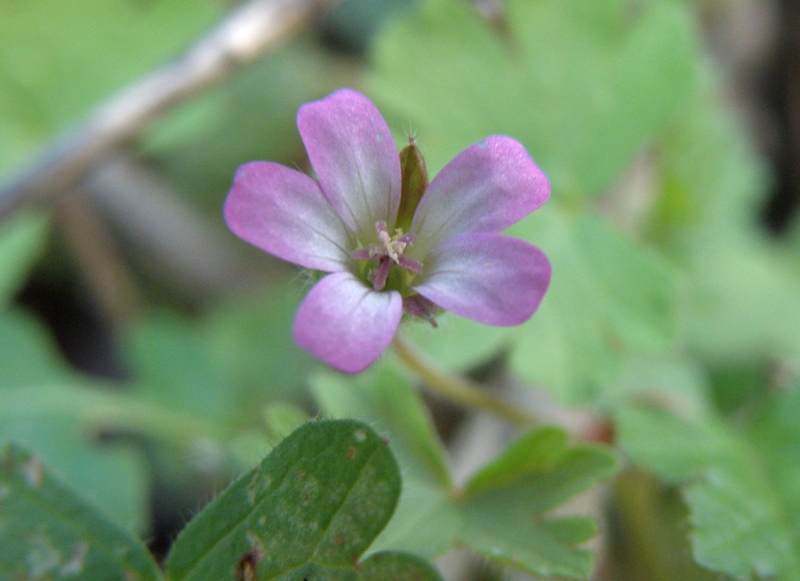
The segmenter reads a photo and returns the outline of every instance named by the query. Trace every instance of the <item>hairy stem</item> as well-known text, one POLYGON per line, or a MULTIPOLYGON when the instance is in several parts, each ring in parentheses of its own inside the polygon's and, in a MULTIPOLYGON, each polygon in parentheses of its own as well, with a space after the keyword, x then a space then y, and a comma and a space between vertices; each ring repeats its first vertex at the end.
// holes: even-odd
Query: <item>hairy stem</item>
POLYGON ((477 409, 491 413, 521 427, 529 427, 539 422, 535 417, 481 389, 478 385, 462 377, 451 374, 441 369, 414 349, 412 345, 398 334, 393 341, 394 352, 411 370, 419 376, 432 391, 451 401, 469 408, 477 409))

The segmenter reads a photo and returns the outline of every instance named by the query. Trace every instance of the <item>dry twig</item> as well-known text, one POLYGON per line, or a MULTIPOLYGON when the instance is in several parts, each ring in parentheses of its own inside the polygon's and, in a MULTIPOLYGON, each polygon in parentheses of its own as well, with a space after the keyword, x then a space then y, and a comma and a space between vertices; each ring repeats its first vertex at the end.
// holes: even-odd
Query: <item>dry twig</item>
POLYGON ((201 91, 227 78, 238 69, 275 47, 305 24, 313 15, 326 6, 332 4, 333 0, 252 0, 240 6, 206 36, 200 39, 183 57, 156 70, 150 75, 136 82, 98 108, 86 122, 54 143, 14 180, 0 189, 0 218, 27 204, 46 201, 70 189, 122 145, 136 139, 149 124, 178 104, 201 91))

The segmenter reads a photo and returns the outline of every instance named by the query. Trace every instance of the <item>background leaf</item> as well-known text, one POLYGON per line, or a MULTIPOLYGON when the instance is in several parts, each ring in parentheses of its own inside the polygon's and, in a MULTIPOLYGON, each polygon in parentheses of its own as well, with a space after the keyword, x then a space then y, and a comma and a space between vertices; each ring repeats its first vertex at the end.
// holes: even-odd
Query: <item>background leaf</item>
POLYGON ((589 551, 576 548, 594 535, 596 527, 590 518, 543 516, 578 492, 586 489, 598 480, 612 475, 617 465, 613 454, 600 448, 578 447, 569 449, 565 432, 554 428, 543 428, 524 435, 490 464, 483 468, 466 484, 463 502, 467 526, 460 536, 464 543, 486 556, 543 576, 586 578, 592 572, 592 556, 589 551))
POLYGON ((657 353, 667 348, 678 335, 678 288, 676 272, 656 253, 627 239, 602 219, 586 214, 573 218, 565 216, 555 208, 547 208, 512 227, 509 232, 543 248, 552 262, 555 273, 546 297, 536 315, 521 327, 511 353, 511 367, 523 378, 533 384, 544 386, 564 401, 574 404, 594 402, 600 394, 600 389, 618 376, 626 353, 657 353))
POLYGON ((115 398, 118 394, 85 387, 89 380, 71 370, 60 357, 51 338, 38 322, 21 312, 11 311, 0 314, 0 393, 0 442, 16 441, 35 451, 57 474, 120 525, 138 531, 144 531, 149 525, 147 471, 141 453, 127 443, 112 444, 100 442, 102 428, 109 427, 96 412, 107 408, 102 398, 115 398))
POLYGON ((591 519, 578 517, 551 517, 546 514, 567 499, 613 473, 616 463, 612 454, 599 448, 567 445, 566 433, 556 428, 545 428, 526 434, 506 452, 479 471, 461 492, 437 475, 440 469, 431 470, 425 450, 440 448, 429 419, 420 424, 423 404, 406 378, 383 362, 356 378, 346 378, 340 375, 322 374, 314 380, 314 390, 324 411, 335 416, 351 416, 367 421, 388 436, 390 444, 396 451, 404 478, 402 496, 395 516, 372 548, 399 548, 430 558, 440 555, 456 543, 462 543, 486 557, 537 575, 557 575, 575 578, 587 578, 592 568, 591 554, 576 547, 593 535, 595 530, 591 519), (428 442, 424 446, 408 449, 409 438, 428 442), (403 434, 410 428, 418 435, 411 437, 403 434))
POLYGON ((398 128, 412 126, 419 135, 430 170, 435 173, 464 147, 495 133, 510 135, 520 140, 542 167, 560 196, 586 196, 602 193, 633 158, 644 142, 664 127, 693 84, 695 48, 691 20, 676 2, 646 2, 632 19, 625 3, 588 0, 567 3, 551 0, 532 2, 516 0, 507 3, 508 32, 498 34, 467 5, 451 0, 430 0, 420 3, 419 13, 400 20, 382 35, 376 47, 374 71, 369 84, 370 91, 398 128))
POLYGON ((620 444, 633 460, 669 480, 682 484, 693 530, 692 541, 695 557, 701 565, 739 578, 764 577, 789 580, 800 575, 799 532, 796 508, 800 502, 800 492, 793 477, 797 470, 794 460, 800 447, 800 433, 792 424, 788 424, 779 406, 796 407, 797 393, 795 389, 790 396, 776 396, 753 426, 739 432, 712 415, 688 420, 662 410, 632 407, 620 411, 618 422, 620 444))
POLYGON ((4 446, 0 458, 0 574, 5 579, 61 579, 76 578, 88 580, 129 579, 134 578, 144 581, 157 581, 163 578, 157 566, 143 545, 128 534, 124 529, 109 521, 52 476, 38 457, 16 445, 4 446))
POLYGON ((219 12, 214 3, 183 0, 166 3, 133 2, 126 0, 110 0, 99 2, 88 0, 67 0, 55 4, 46 0, 35 0, 28 2, 0 2, 0 141, 0 176, 31 153, 51 133, 61 131, 87 113, 93 104, 110 95, 114 90, 176 54, 192 37, 210 25, 219 12))

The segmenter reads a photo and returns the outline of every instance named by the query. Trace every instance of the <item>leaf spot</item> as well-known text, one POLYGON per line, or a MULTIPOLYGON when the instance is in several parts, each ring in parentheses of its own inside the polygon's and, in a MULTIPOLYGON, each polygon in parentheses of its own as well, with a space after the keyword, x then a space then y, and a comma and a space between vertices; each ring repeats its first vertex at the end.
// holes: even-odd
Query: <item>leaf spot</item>
POLYGON ((42 462, 36 457, 32 457, 21 465, 22 470, 26 482, 30 487, 35 488, 42 484, 44 476, 44 470, 42 462))
POLYGON ((42 536, 35 536, 29 540, 32 547, 26 558, 29 573, 32 578, 39 578, 56 568, 61 560, 61 553, 53 546, 49 540, 42 536))
POLYGON ((237 581, 256 581, 257 577, 257 568, 259 563, 263 558, 265 554, 264 545, 260 537, 251 531, 246 531, 246 539, 249 546, 250 547, 237 563, 235 571, 235 577, 237 581))
POLYGON ((71 576, 78 575, 82 572, 86 556, 89 550, 89 545, 85 542, 80 542, 75 548, 71 558, 61 567, 60 572, 62 576, 71 576))
POLYGON ((367 434, 362 430, 356 430, 354 434, 355 440, 360 443, 364 442, 367 438, 367 434))

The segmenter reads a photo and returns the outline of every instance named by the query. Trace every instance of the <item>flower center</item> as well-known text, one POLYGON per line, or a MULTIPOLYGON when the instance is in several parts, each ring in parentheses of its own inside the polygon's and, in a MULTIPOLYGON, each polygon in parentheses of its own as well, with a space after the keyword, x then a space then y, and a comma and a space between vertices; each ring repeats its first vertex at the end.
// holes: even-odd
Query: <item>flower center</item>
POLYGON ((412 232, 403 233, 401 228, 396 228, 394 234, 390 234, 385 222, 379 221, 375 226, 379 244, 371 244, 367 247, 355 250, 351 254, 351 258, 356 261, 372 259, 375 266, 368 271, 367 278, 372 283, 375 290, 379 291, 385 289, 391 266, 397 265, 413 274, 421 274, 424 265, 415 260, 402 255, 408 246, 412 245, 416 239, 416 235, 412 232))

